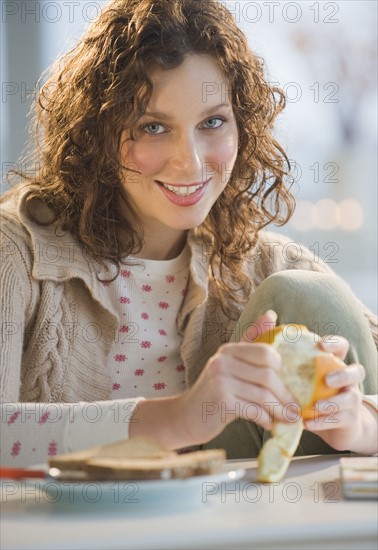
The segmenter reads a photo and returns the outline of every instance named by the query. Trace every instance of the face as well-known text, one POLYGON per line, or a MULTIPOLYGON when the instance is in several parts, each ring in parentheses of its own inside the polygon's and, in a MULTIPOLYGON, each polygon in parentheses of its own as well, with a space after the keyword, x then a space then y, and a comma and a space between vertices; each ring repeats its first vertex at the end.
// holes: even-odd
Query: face
POLYGON ((123 171, 123 180, 127 198, 137 215, 139 222, 143 225, 145 242, 148 248, 148 239, 157 239, 174 248, 174 242, 180 242, 188 229, 196 227, 204 221, 214 203, 227 185, 237 156, 238 133, 231 103, 227 94, 228 82, 213 57, 193 54, 186 57, 182 64, 175 69, 167 70, 157 68, 150 74, 153 85, 153 92, 145 114, 138 120, 134 132, 134 140, 129 139, 129 132, 124 132, 121 148, 121 163, 140 173, 123 171))

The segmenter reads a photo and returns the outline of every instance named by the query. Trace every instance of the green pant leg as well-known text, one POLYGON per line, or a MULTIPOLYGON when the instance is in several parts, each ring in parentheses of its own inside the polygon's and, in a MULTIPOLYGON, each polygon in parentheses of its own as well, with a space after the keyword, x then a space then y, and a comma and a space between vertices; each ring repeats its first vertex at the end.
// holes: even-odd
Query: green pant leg
MULTIPOLYGON (((358 362, 365 366, 366 376, 362 389, 366 394, 377 394, 377 353, 368 323, 358 302, 346 284, 337 275, 299 270, 291 270, 276 273, 267 278, 258 288, 244 308, 231 341, 238 341, 249 325, 254 323, 259 316, 269 309, 273 309, 278 315, 277 324, 290 323, 297 323, 305 325, 311 330, 321 335, 332 334, 344 336, 351 344, 345 363, 358 362)), ((252 422, 237 420, 228 425, 222 433, 203 447, 208 448, 220 447, 226 449, 228 458, 244 458, 257 456, 262 443, 270 434, 252 422)), ((336 452, 315 434, 305 431, 296 454, 319 454, 336 452)))

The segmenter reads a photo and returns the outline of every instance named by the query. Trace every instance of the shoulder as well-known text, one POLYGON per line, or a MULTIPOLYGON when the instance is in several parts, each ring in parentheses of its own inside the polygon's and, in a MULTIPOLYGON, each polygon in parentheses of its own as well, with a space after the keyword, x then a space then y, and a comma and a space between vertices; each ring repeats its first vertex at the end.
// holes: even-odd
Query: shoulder
POLYGON ((19 253, 30 260, 32 273, 34 278, 41 281, 48 279, 58 282, 81 276, 92 280, 93 273, 99 270, 97 263, 91 260, 85 249, 69 231, 64 229, 57 224, 53 212, 41 198, 28 196, 33 188, 25 186, 7 193, 0 201, 0 227, 2 235, 2 254, 15 254, 19 253))
POLYGON ((22 222, 19 211, 20 197, 19 189, 15 189, 6 193, 0 200, 0 255, 2 263, 12 257, 28 257, 30 261, 32 253, 30 233, 22 222))
MULTIPOLYGON (((11 191, 1 198, 0 206, 0 294, 2 297, 2 302, 7 310, 17 302, 19 308, 25 308, 25 312, 32 308, 38 293, 38 287, 35 283, 32 276, 33 266, 33 255, 31 239, 30 235, 26 228, 21 221, 18 209, 18 201, 19 199, 17 191, 11 191)), ((15 307, 11 307, 13 312, 15 307)))
POLYGON ((44 233, 51 240, 53 240, 54 230, 52 226, 40 226, 31 219, 29 213, 26 203, 27 196, 32 189, 28 186, 18 186, 6 192, 0 199, 0 252, 2 259, 13 256, 27 260, 32 265, 36 260, 35 256, 44 233))
POLYGON ((264 278, 275 272, 290 269, 298 269, 325 272, 331 273, 334 271, 320 258, 316 249, 311 249, 289 237, 276 232, 266 231, 260 231, 255 249, 253 253, 256 271, 264 278))

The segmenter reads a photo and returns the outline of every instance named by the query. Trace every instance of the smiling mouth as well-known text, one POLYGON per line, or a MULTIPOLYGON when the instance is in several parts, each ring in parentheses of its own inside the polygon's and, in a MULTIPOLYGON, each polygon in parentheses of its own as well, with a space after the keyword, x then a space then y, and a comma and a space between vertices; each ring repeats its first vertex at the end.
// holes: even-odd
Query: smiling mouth
POLYGON ((209 180, 206 181, 202 183, 197 184, 183 185, 177 185, 177 186, 166 184, 160 181, 156 180, 158 184, 172 192, 180 196, 188 196, 193 194, 204 186, 209 180))

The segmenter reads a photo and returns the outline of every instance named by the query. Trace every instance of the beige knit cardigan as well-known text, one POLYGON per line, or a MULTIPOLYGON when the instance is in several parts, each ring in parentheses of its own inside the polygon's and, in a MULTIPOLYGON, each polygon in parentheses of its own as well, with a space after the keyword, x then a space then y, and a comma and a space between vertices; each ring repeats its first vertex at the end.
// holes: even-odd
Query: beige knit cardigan
MULTIPOLYGON (((27 217, 25 207, 26 189, 22 191, 14 191, 0 203, 0 305, 1 316, 0 393, 2 402, 68 402, 105 400, 111 397, 111 381, 107 366, 112 342, 119 325, 118 315, 109 302, 106 290, 97 279, 105 276, 100 267, 88 257, 72 235, 49 225, 45 226, 37 225, 27 217)), ((210 357, 236 328, 236 323, 225 316, 215 295, 209 275, 209 259, 204 245, 191 230, 187 238, 191 253, 190 273, 187 291, 177 321, 179 331, 183 338, 181 352, 187 375, 187 385, 191 386, 210 357)), ((330 268, 305 248, 276 233, 261 232, 253 257, 246 260, 244 268, 252 281, 252 292, 268 275, 282 270, 295 269, 330 272, 330 268)), ((377 343, 377 321, 375 316, 361 305, 369 320, 374 339, 377 343)), ((36 214, 40 220, 49 215, 46 208, 36 204, 36 214)))

